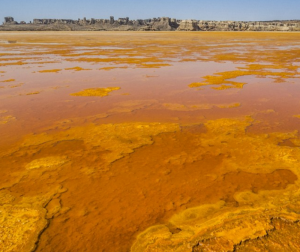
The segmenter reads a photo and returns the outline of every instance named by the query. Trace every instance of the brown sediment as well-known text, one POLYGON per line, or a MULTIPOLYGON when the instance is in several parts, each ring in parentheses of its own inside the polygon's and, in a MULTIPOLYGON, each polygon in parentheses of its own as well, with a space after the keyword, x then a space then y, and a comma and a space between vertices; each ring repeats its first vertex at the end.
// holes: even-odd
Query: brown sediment
POLYGON ((103 97, 104 96, 108 96, 110 92, 115 91, 120 89, 120 87, 109 87, 105 88, 92 88, 86 89, 82 91, 75 93, 70 94, 73 96, 99 96, 103 97))
POLYGON ((194 245, 189 251, 195 252, 204 251, 258 251, 298 251, 299 247, 299 239, 297 234, 299 227, 298 222, 293 219, 286 218, 285 216, 275 217, 270 216, 273 213, 266 211, 260 211, 260 216, 256 216, 252 213, 249 213, 250 217, 242 214, 240 217, 235 216, 232 221, 228 220, 220 225, 216 225, 215 229, 207 229, 207 238, 198 241, 198 244, 194 245), (246 237, 242 240, 238 242, 229 241, 221 237, 210 237, 208 232, 217 233, 231 232, 231 236, 235 235, 239 236, 238 232, 242 233, 252 228, 254 228, 257 233, 251 236, 246 237), (286 241, 287 236, 289 240, 288 245, 286 241), (232 227, 236 224, 235 228, 232 227), (259 224, 263 224, 260 227, 259 224))
POLYGON ((230 221, 229 219, 220 225, 216 225, 215 229, 208 229, 207 232, 217 233, 232 232, 231 235, 236 235, 240 232, 246 231, 253 227, 256 229, 262 228, 257 233, 252 236, 245 237, 244 239, 239 242, 232 242, 227 240, 222 237, 208 237, 205 239, 199 240, 198 244, 192 247, 190 251, 194 252, 205 251, 249 251, 299 251, 299 237, 297 234, 299 231, 299 222, 293 218, 289 218, 283 215, 279 217, 272 216, 273 212, 267 210, 259 212, 260 216, 256 216, 252 213, 249 213, 250 217, 242 214, 238 217, 236 216, 230 221), (289 240, 288 244, 286 241, 287 237, 289 240), (260 226, 260 228, 258 224, 264 224, 260 226), (236 224, 235 228, 232 227, 236 224), (256 224, 252 223, 256 221, 256 224))
POLYGON ((299 240, 300 225, 299 221, 295 221, 282 218, 273 218, 269 221, 273 227, 266 235, 257 239, 251 239, 241 243, 235 246, 235 251, 253 251, 257 250, 276 251, 299 251, 300 247, 300 238, 299 240), (288 237, 289 242, 286 241, 288 237))

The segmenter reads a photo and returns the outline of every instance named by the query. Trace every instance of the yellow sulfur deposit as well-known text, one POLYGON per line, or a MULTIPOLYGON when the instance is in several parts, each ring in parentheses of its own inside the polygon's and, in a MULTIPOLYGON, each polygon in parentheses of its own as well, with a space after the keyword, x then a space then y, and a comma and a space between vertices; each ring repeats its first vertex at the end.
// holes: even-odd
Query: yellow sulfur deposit
POLYGON ((77 71, 88 70, 92 70, 90 69, 86 69, 76 66, 78 67, 69 68, 65 68, 65 70, 72 70, 77 71))
POLYGON ((0 81, 3 82, 14 82, 16 80, 14 79, 7 79, 9 80, 0 81))
POLYGON ((239 107, 242 105, 239 103, 233 103, 229 104, 225 104, 215 105, 219 108, 234 108, 239 107))
POLYGON ((61 71, 61 69, 52 69, 48 70, 41 70, 37 72, 44 73, 57 73, 61 71))
POLYGON ((110 92, 115 91, 120 89, 120 87, 108 87, 106 88, 92 88, 86 89, 82 91, 76 93, 70 94, 73 96, 99 96, 103 97, 104 96, 108 96, 110 92))
POLYGON ((166 103, 162 105, 168 110, 181 111, 190 111, 206 109, 210 109, 214 106, 210 104, 205 104, 191 105, 187 105, 172 103, 166 103))
POLYGON ((52 201, 55 195, 59 195, 66 191, 60 186, 53 188, 48 188, 48 192, 41 196, 27 197, 17 198, 13 196, 6 190, 0 190, 0 210, 1 214, 0 219, 1 234, 0 251, 7 251, 11 252, 18 251, 34 251, 36 248, 36 243, 41 233, 48 225, 48 221, 46 215, 47 211, 45 208, 47 204, 52 201))
POLYGON ((204 110, 211 109, 215 107, 222 108, 234 108, 239 107, 242 105, 239 103, 221 104, 201 104, 187 105, 171 103, 166 103, 162 105, 168 110, 181 111, 191 111, 204 110))
MULTIPOLYGON (((277 77, 278 81, 279 80, 283 78, 292 78, 296 73, 279 72, 265 71, 253 71, 251 66, 254 66, 252 65, 251 64, 248 71, 242 70, 238 70, 216 73, 216 75, 214 76, 207 76, 203 77, 205 81, 203 82, 196 82, 189 84, 189 87, 194 88, 196 87, 209 86, 213 85, 212 89, 221 90, 231 88, 243 88, 243 86, 248 83, 237 82, 232 80, 238 77, 253 75, 258 76, 272 76, 277 77)), ((265 68, 266 67, 262 67, 261 69, 265 68)))
MULTIPOLYGON (((152 137, 165 132, 171 132, 179 130, 179 126, 175 124, 147 123, 125 123, 121 124, 87 125, 83 127, 77 127, 51 134, 29 135, 16 147, 1 154, 2 161, 5 156, 8 162, 17 157, 26 160, 27 150, 30 148, 34 158, 30 157, 28 161, 24 163, 24 167, 15 172, 14 177, 18 180, 22 178, 21 187, 24 182, 27 185, 28 193, 23 194, 22 201, 13 199, 15 198, 8 192, 0 191, 0 210, 2 214, 0 221, 2 237, 0 244, 0 251, 32 251, 35 247, 35 243, 39 235, 47 225, 47 218, 51 218, 55 215, 57 216, 69 210, 60 206, 59 200, 55 200, 65 191, 60 185, 60 180, 57 176, 58 173, 64 173, 71 169, 81 174, 78 175, 87 174, 100 173, 109 170, 111 163, 135 151, 135 149, 153 143, 152 137), (86 159, 83 170, 81 159, 86 159), (50 179, 47 173, 52 174, 50 179), (48 182, 44 185, 46 177, 48 182), (10 205, 1 205, 5 203, 10 205), (51 192, 50 188, 54 188, 51 192), (49 202, 54 202, 48 205, 49 202)), ((77 189, 77 195, 82 195, 79 197, 85 197, 86 192, 77 189)), ((11 186, 2 184, 0 189, 11 186)), ((6 174, 5 177, 10 177, 10 174, 6 174)), ((18 186, 13 190, 18 190, 18 186)), ((74 174, 77 178, 78 174, 74 174)))
POLYGON ((32 95, 39 94, 41 92, 39 91, 34 91, 32 92, 26 93, 26 95, 32 95))
POLYGON ((0 125, 3 124, 5 124, 12 121, 16 120, 16 118, 15 117, 10 115, 8 115, 0 117, 0 125))
POLYGON ((1 232, 0 251, 14 252, 15 251, 33 251, 36 246, 35 242, 37 241, 39 235, 43 229, 47 227, 47 222, 45 218, 45 211, 44 209, 25 207, 27 206, 14 206, 8 205, 2 206, 0 205, 1 216, 0 220, 1 232))
MULTIPOLYGON (((277 237, 283 241, 285 234, 299 228, 296 223, 300 218, 299 212, 300 206, 297 202, 300 200, 298 176, 299 178, 298 161, 300 157, 300 152, 299 148, 277 145, 285 139, 297 139, 297 132, 289 133, 277 133, 252 136, 245 131, 252 122, 251 117, 244 120, 236 119, 220 119, 204 123, 208 131, 195 140, 199 146, 189 156, 198 156, 205 153, 224 156, 222 165, 219 169, 215 182, 221 177, 224 182, 231 177, 232 182, 228 184, 229 188, 223 189, 212 186, 213 194, 218 194, 222 190, 230 190, 235 188, 240 173, 243 183, 233 195, 231 200, 228 198, 213 204, 204 204, 200 206, 186 209, 172 216, 165 225, 152 226, 139 235, 131 250, 132 252, 139 251, 203 251, 207 250, 218 251, 233 251, 236 246, 247 248, 246 240, 253 240, 254 244, 258 242, 257 238, 264 237, 267 233, 282 229, 275 224, 281 221, 284 226, 282 232, 277 233, 277 237), (278 182, 282 176, 286 177, 285 181, 278 182), (257 187, 266 186, 264 190, 257 187), (231 201, 237 204, 227 204, 231 201), (281 188, 275 189, 279 184, 281 188)), ((297 247, 298 240, 291 240, 290 246, 297 247)), ((272 244, 271 240, 266 239, 266 244, 272 244)))
POLYGON ((54 157, 48 157, 34 160, 28 164, 26 165, 26 169, 28 170, 44 168, 48 168, 60 166, 67 162, 67 158, 65 157, 59 157, 52 156, 54 157))

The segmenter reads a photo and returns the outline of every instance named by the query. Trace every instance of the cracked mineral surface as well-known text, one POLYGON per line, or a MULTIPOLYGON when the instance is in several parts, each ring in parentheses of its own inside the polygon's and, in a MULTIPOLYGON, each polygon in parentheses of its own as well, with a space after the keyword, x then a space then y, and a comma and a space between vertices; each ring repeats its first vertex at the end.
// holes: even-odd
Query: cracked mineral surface
POLYGON ((300 103, 300 83, 299 79, 300 55, 299 33, 248 33, 132 32, 82 32, 49 32, 37 33, 1 32, 0 53, 0 251, 40 252, 73 251, 151 252, 168 251, 299 251, 300 191, 299 175, 300 143, 299 133, 300 103))

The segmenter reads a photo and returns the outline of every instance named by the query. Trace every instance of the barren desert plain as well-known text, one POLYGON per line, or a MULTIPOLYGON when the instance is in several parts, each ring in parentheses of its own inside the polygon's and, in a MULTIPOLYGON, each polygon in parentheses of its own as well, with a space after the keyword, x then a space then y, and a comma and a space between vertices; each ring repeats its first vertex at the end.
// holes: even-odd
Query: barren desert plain
POLYGON ((147 252, 250 251, 300 251, 300 165, 300 71, 300 33, 268 32, 0 32, 0 252, 51 252, 64 251, 147 252))

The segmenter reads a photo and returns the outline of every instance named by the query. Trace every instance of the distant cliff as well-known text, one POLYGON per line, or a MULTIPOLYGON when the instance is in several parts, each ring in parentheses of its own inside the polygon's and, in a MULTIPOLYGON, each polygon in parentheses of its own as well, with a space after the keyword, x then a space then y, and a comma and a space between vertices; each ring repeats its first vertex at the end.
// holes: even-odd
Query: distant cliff
POLYGON ((166 17, 149 19, 130 20, 128 17, 115 20, 112 15, 109 19, 93 19, 95 18, 87 19, 85 18, 76 20, 66 19, 35 19, 29 23, 22 21, 19 23, 15 22, 13 17, 5 17, 4 20, 3 25, 0 25, 0 31, 102 31, 177 31, 255 31, 300 31, 300 20, 274 21, 253 22, 235 21, 210 21, 188 20, 180 20, 166 17))

